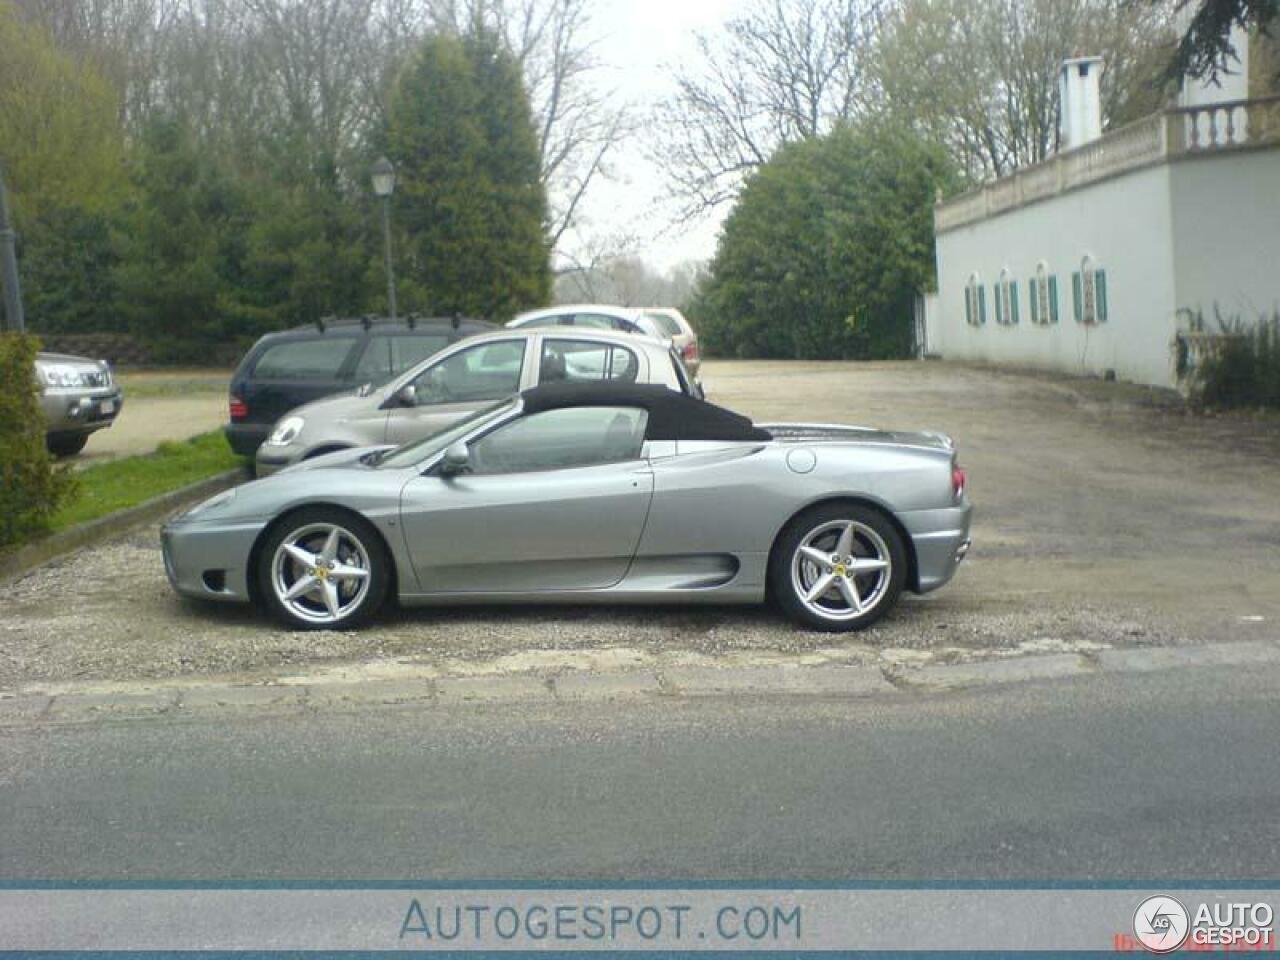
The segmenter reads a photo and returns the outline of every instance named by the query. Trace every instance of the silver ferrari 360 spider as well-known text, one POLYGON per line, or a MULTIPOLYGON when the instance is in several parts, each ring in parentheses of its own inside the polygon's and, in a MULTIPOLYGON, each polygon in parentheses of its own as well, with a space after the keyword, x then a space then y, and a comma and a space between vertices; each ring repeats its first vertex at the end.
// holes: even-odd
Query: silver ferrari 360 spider
POLYGON ((581 383, 542 386, 490 406, 426 439, 403 446, 344 451, 308 461, 211 498, 165 526, 162 536, 165 567, 175 590, 192 597, 258 602, 295 628, 348 628, 370 617, 392 596, 404 604, 488 602, 742 603, 772 598, 794 619, 810 629, 841 631, 864 628, 891 610, 903 589, 924 593, 946 584, 969 548, 970 506, 952 442, 940 434, 885 432, 858 427, 790 424, 757 425, 736 413, 660 386, 581 383))

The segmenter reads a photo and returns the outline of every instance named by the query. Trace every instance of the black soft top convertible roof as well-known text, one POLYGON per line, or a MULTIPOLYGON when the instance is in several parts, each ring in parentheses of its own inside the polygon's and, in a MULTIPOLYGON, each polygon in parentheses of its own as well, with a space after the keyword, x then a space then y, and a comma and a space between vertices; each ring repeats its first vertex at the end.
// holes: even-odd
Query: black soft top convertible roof
POLYGON ((772 439, 769 433, 754 426, 748 418, 726 409, 658 385, 613 384, 601 382, 555 383, 529 389, 522 393, 524 411, 533 412, 570 407, 599 406, 641 407, 647 411, 646 440, 723 441, 745 441, 762 442, 772 439))

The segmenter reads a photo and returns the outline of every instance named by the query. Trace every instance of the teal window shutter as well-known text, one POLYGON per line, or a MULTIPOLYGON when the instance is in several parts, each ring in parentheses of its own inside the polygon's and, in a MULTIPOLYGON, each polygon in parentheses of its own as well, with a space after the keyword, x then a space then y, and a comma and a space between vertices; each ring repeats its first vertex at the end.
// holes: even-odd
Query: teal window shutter
POLYGON ((1002 281, 996 284, 993 289, 995 304, 995 317, 997 324, 1001 324, 1005 323, 1003 307, 1003 292, 1006 284, 1002 281))
POLYGON ((1097 322, 1105 322, 1108 318, 1107 279, 1105 270, 1096 270, 1095 275, 1095 289, 1097 322))
POLYGON ((1083 322, 1083 300, 1082 277, 1079 272, 1073 272, 1072 277, 1073 306, 1074 318, 1077 323, 1083 322))
POLYGON ((979 285, 978 290, 978 324, 985 324, 986 318, 986 308, 985 285, 979 285))
POLYGON ((1010 303, 1010 313, 1009 322, 1015 325, 1019 323, 1019 291, 1018 286, 1015 281, 1010 281, 1009 285, 1010 303))
POLYGON ((1030 307, 1030 317, 1033 324, 1040 324, 1037 282, 1037 278, 1033 277, 1028 280, 1028 296, 1030 307))
POLYGON ((1057 279, 1056 275, 1050 275, 1048 281, 1049 317, 1042 322, 1058 324, 1059 318, 1057 279))

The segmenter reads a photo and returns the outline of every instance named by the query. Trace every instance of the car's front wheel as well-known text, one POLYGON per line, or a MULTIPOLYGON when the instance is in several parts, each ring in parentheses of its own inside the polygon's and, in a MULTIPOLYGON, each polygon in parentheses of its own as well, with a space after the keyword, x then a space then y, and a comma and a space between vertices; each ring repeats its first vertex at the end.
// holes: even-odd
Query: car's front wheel
POLYGON ((46 438, 46 446, 50 453, 57 457, 66 457, 75 455, 82 451, 87 442, 88 434, 48 434, 46 438))
POLYGON ((368 522, 352 513, 321 507, 304 509, 291 514, 275 527, 259 551, 257 572, 260 595, 273 614, 292 627, 306 629, 345 629, 357 626, 375 614, 384 601, 390 580, 390 562, 382 541, 368 522))
POLYGON ((907 562, 903 539, 891 522, 877 510, 857 504, 836 503, 818 506, 799 515, 784 529, 772 554, 769 576, 772 593, 788 616, 811 629, 835 632, 865 629, 886 614, 896 603, 905 582, 907 562))

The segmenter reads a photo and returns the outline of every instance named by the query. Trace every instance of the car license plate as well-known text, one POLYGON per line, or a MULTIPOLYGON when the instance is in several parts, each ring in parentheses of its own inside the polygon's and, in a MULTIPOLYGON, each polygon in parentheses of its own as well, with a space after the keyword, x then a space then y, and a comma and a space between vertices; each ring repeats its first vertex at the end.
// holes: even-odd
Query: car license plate
POLYGON ((109 415, 115 412, 116 407, 116 403, 114 399, 108 399, 100 402, 99 407, 101 415, 109 415))

